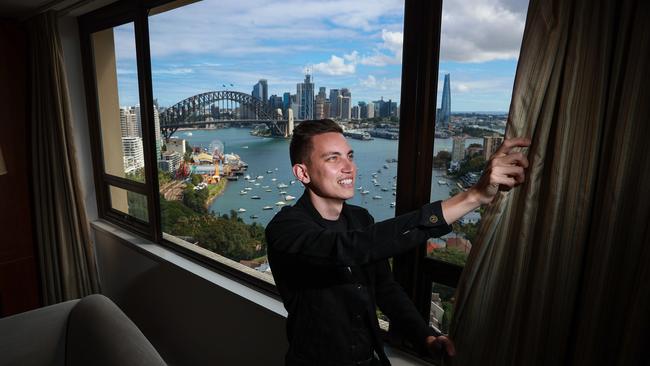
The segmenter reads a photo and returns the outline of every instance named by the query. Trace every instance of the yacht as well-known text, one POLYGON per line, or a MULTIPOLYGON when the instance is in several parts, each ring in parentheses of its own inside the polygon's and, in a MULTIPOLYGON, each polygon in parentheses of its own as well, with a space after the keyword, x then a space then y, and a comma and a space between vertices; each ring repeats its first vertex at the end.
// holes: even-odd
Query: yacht
POLYGON ((286 204, 287 203, 283 201, 279 201, 275 203, 276 205, 281 206, 286 204))
POLYGON ((395 202, 391 202, 390 205, 391 208, 394 208, 396 204, 395 202))
POLYGON ((360 192, 361 194, 365 195, 371 192, 367 190, 364 190, 360 192))
POLYGON ((256 219, 260 217, 257 215, 250 215, 251 220, 252 219, 256 219))
POLYGON ((376 195, 371 198, 375 199, 382 199, 382 196, 376 195))
POLYGON ((249 192, 246 190, 241 190, 240 193, 240 195, 245 195, 249 192))
POLYGON ((276 186, 279 188, 286 188, 289 186, 283 183, 281 183, 276 186))
POLYGON ((442 180, 438 180, 438 184, 441 185, 448 185, 448 182, 442 180))
POLYGON ((267 170, 266 173, 268 174, 270 174, 274 171, 270 170, 267 170))
POLYGON ((239 208, 238 211, 240 213, 246 212, 246 209, 242 208, 239 208))
POLYGON ((280 191, 279 194, 281 195, 285 195, 288 193, 285 191, 280 191))
POLYGON ((272 178, 271 181, 273 182, 277 181, 277 178, 272 178))
POLYGON ((265 177, 261 175, 260 175, 255 178, 257 179, 262 179, 265 177))
POLYGON ((252 196, 251 195, 251 199, 261 199, 261 197, 256 195, 252 196))
POLYGON ((295 197, 290 195, 286 195, 285 198, 286 201, 290 201, 295 199, 295 197))
POLYGON ((264 205, 263 210, 271 210, 274 208, 271 206, 265 206, 264 205))

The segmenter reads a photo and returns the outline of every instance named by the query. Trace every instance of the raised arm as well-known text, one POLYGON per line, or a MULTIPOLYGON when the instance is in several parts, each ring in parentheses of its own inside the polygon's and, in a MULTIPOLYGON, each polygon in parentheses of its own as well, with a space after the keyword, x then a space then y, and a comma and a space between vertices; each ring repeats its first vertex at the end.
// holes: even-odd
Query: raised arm
POLYGON ((473 210, 481 205, 490 203, 498 193, 500 191, 507 191, 521 184, 525 181, 525 170, 529 164, 527 158, 520 152, 512 149, 530 146, 531 141, 526 138, 515 138, 511 139, 506 139, 495 153, 490 159, 487 166, 477 184, 472 187, 468 190, 460 193, 442 202, 442 210, 444 218, 447 223, 451 224, 473 210))

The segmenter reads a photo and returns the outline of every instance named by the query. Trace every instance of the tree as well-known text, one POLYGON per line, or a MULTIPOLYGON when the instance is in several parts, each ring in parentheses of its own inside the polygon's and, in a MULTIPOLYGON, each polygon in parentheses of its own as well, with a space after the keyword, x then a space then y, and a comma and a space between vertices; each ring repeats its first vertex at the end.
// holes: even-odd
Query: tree
POLYGON ((441 169, 446 169, 448 168, 451 161, 451 155, 448 151, 442 150, 443 151, 439 151, 437 155, 435 156, 433 160, 433 164, 434 168, 441 169))

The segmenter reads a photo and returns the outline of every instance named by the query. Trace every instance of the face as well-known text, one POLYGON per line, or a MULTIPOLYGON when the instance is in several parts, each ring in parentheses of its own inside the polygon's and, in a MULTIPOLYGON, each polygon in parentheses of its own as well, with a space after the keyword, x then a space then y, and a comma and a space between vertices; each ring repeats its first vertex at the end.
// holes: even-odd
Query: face
POLYGON ((356 166, 353 160, 353 152, 343 134, 332 132, 317 135, 312 138, 312 149, 309 161, 294 166, 294 173, 303 184, 308 185, 311 191, 321 198, 331 200, 347 200, 354 196, 354 187, 356 175, 356 166))

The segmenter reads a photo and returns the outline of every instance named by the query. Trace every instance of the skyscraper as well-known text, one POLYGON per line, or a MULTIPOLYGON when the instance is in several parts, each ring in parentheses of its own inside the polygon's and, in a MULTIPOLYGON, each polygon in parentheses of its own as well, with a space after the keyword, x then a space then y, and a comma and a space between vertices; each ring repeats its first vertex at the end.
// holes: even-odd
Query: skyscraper
POLYGON ((306 73, 304 83, 297 83, 297 90, 296 97, 298 105, 298 119, 308 120, 313 119, 314 115, 314 84, 311 80, 311 75, 307 74, 306 73))
POLYGON ((336 119, 340 118, 340 111, 339 102, 340 90, 338 89, 330 89, 329 99, 330 103, 330 112, 329 114, 330 118, 336 119))
POLYGON ((268 87, 267 80, 265 79, 260 79, 254 86, 251 94, 252 96, 257 98, 265 104, 269 103, 268 102, 268 87))
POLYGON ((444 82, 442 98, 441 105, 440 120, 438 126, 442 128, 447 128, 449 125, 451 113, 451 106, 450 83, 450 74, 446 73, 444 77, 444 82))
POLYGON ((485 136, 483 139, 483 147, 484 159, 487 161, 496 151, 503 141, 503 137, 497 133, 495 133, 491 136, 485 136))
POLYGON ((457 162, 463 160, 465 156, 465 138, 463 137, 457 136, 453 138, 452 153, 452 160, 453 162, 457 162))

